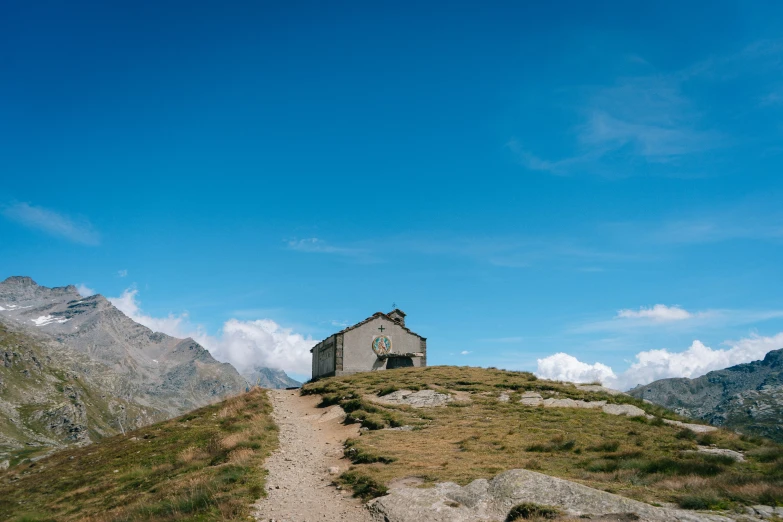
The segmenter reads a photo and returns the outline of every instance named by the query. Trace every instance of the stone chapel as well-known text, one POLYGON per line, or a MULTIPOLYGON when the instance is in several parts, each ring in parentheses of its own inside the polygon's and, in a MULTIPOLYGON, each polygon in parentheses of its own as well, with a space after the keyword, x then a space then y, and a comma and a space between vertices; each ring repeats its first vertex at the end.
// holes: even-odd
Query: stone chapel
POLYGON ((381 370, 404 367, 426 367, 426 338, 413 332, 405 326, 405 313, 397 308, 388 313, 377 312, 368 318, 328 337, 309 350, 312 354, 312 378, 344 375, 359 372, 381 370))

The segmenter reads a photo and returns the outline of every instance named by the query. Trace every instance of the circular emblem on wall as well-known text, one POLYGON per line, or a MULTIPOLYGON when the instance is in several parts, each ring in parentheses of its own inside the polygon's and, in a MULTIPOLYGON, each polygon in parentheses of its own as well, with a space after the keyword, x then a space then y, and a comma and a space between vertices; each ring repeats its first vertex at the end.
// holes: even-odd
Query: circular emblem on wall
POLYGON ((374 337, 372 344, 372 350, 378 355, 386 355, 391 351, 392 347, 392 343, 390 338, 384 335, 374 337))

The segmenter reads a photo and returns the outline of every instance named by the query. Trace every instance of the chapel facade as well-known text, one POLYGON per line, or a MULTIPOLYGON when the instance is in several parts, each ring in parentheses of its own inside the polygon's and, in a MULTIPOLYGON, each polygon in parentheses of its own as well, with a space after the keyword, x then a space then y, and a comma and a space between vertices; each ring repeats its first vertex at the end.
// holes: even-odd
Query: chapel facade
POLYGON ((426 367, 426 338, 413 332, 405 326, 405 313, 398 309, 388 313, 377 312, 368 318, 328 337, 313 347, 310 351, 312 355, 312 378, 336 376, 360 372, 390 369, 402 367, 426 367))

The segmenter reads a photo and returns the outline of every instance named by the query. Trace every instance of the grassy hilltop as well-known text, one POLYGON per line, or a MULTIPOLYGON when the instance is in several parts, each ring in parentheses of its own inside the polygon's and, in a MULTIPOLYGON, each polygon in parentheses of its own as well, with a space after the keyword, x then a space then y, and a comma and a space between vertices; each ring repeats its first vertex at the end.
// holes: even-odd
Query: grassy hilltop
POLYGON ((353 467, 339 478, 342 483, 353 488, 356 495, 367 498, 382 495, 393 480, 416 477, 426 483, 450 481, 463 485, 477 478, 489 478, 507 469, 526 468, 651 503, 673 502, 686 509, 731 508, 751 504, 783 505, 783 448, 774 443, 721 430, 703 435, 661 422, 663 418, 684 420, 669 411, 626 395, 584 392, 570 384, 540 380, 530 373, 461 367, 431 367, 367 373, 326 379, 305 385, 303 393, 323 395, 322 405, 341 404, 349 414, 348 421, 359 422, 369 430, 346 444, 346 455, 352 459, 353 467), (549 397, 595 400, 636 405, 656 418, 613 416, 599 410, 531 407, 519 403, 520 394, 530 390, 549 397), (416 409, 406 405, 381 405, 372 400, 399 389, 418 390, 428 388, 460 398, 443 407, 416 409), (747 462, 737 462, 728 457, 695 452, 699 444, 745 452, 747 462), (409 426, 410 431, 383 428, 409 426), (509 395, 507 403, 499 400, 500 394, 509 395))
MULTIPOLYGON (((571 384, 538 380, 531 373, 460 367, 406 368, 326 379, 305 385, 302 393, 322 395, 321 405, 340 404, 348 414, 347 422, 358 422, 368 429, 346 443, 345 454, 354 463, 338 480, 364 499, 381 495, 394 480, 415 479, 425 485, 446 480, 465 484, 477 478, 489 478, 505 470, 522 467, 651 503, 672 503, 692 509, 730 509, 752 504, 783 505, 783 448, 767 440, 742 436, 723 430, 702 434, 663 423, 663 419, 678 419, 672 412, 629 396, 581 391, 571 384), (539 392, 542 396, 634 405, 655 416, 651 419, 608 415, 599 410, 533 407, 518 403, 523 392, 539 392), (417 390, 431 389, 457 398, 444 406, 423 409, 373 402, 400 389, 417 390), (738 463, 726 456, 695 452, 699 445, 742 451, 747 461, 738 463)), ((0 475, 0 520, 25 521, 246 520, 252 502, 263 494, 263 461, 277 445, 277 429, 270 418, 271 406, 264 391, 258 389, 171 420, 112 437, 83 448, 71 448, 34 462, 28 458, 0 475)))
POLYGON ((67 449, 36 462, 26 461, 4 473, 0 471, 0 520, 23 521, 162 521, 189 520, 210 521, 247 519, 250 504, 262 495, 264 482, 262 462, 277 445, 277 429, 270 418, 271 406, 264 391, 256 389, 248 393, 199 409, 177 418, 103 440, 87 447, 67 449))

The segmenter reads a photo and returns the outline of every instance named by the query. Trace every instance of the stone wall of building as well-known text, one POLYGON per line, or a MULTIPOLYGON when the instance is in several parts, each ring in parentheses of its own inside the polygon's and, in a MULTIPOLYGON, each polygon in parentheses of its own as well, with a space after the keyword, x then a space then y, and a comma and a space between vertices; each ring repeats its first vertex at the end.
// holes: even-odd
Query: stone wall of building
POLYGON ((334 375, 336 368, 336 335, 333 335, 319 343, 313 348, 312 367, 312 376, 315 377, 334 375))
MULTIPOLYGON (((426 351, 426 343, 422 344, 421 338, 406 331, 403 327, 384 317, 376 317, 376 318, 354 329, 348 331, 343 334, 342 363, 342 369, 337 373, 353 373, 363 371, 381 370, 386 368, 386 359, 378 359, 372 348, 372 342, 378 335, 386 335, 392 341, 392 352, 401 353, 413 353, 422 351, 422 346, 426 351)), ((413 358, 414 366, 422 366, 422 358, 413 358)))

